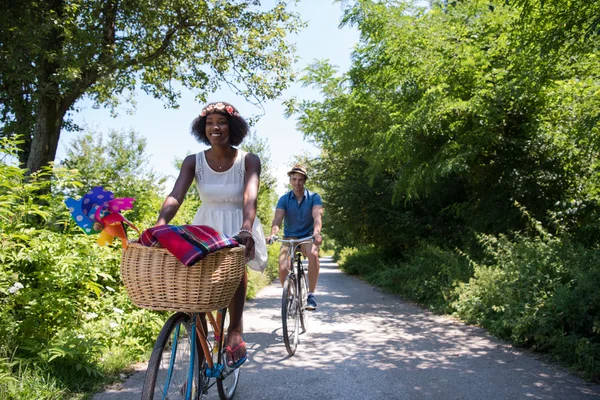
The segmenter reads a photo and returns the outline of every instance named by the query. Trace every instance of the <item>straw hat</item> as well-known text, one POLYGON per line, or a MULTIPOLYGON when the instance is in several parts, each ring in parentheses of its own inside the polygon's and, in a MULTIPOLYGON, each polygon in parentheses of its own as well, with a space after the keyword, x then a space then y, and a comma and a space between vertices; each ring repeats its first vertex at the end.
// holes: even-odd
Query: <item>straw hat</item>
POLYGON ((307 179, 308 178, 307 171, 306 173, 306 169, 303 165, 299 164, 295 164, 292 168, 287 174, 289 177, 290 175, 295 173, 304 175, 307 179))

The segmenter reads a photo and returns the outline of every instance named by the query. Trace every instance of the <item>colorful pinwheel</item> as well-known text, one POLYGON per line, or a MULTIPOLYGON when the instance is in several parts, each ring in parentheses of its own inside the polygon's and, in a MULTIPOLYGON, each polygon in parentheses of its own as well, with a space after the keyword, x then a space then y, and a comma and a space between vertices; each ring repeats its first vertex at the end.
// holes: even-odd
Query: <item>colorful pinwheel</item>
POLYGON ((72 217, 80 228, 87 234, 100 233, 97 243, 101 246, 111 244, 115 237, 121 238, 123 248, 127 248, 127 237, 123 223, 127 224, 139 233, 139 231, 134 225, 121 215, 121 211, 132 209, 135 198, 115 198, 113 193, 105 190, 100 186, 94 188, 80 199, 76 200, 72 198, 68 198, 65 202, 69 210, 72 217))

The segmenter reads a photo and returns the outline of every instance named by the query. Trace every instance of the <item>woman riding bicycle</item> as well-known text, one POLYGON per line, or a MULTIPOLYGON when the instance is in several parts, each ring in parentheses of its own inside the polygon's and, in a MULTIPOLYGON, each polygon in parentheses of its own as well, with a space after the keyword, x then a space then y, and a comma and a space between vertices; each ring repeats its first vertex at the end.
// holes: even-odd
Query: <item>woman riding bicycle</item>
MULTIPOLYGON (((168 224, 177 213, 193 180, 196 179, 196 184, 202 203, 193 220, 193 225, 207 225, 229 236, 238 236, 241 242, 246 248, 246 255, 250 269, 263 270, 266 263, 267 253, 263 230, 256 216, 257 200, 261 167, 260 159, 255 155, 236 148, 243 140, 249 131, 248 124, 231 104, 224 102, 217 102, 206 105, 192 124, 191 130, 194 137, 202 143, 211 146, 206 150, 186 157, 183 162, 177 179, 171 192, 163 203, 156 225, 168 224)), ((242 319, 247 287, 247 275, 244 271, 244 276, 229 306, 230 320, 227 336, 227 363, 234 368, 240 366, 246 359, 246 348, 242 336, 242 319)))

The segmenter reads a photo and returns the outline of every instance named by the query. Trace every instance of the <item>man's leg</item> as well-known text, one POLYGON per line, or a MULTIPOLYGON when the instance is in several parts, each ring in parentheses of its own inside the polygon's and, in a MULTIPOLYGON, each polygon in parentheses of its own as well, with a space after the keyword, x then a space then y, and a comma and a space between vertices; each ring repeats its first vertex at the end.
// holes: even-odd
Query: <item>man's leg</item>
POLYGON ((309 243, 302 245, 304 254, 308 257, 308 277, 309 293, 314 293, 316 289, 320 268, 319 251, 319 247, 313 243, 309 243))
POLYGON ((288 246, 282 244, 280 251, 279 258, 279 277, 282 287, 284 283, 289 271, 289 264, 290 266, 288 246))

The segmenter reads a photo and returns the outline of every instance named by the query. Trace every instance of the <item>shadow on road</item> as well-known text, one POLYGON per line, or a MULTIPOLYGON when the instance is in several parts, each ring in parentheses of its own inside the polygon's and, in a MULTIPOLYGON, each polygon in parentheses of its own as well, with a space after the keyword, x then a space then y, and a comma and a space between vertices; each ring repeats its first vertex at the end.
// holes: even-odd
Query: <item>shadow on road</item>
MULTIPOLYGON (((249 314, 273 324, 267 332, 247 332, 244 340, 255 344, 251 349, 252 363, 244 368, 247 380, 257 380, 273 375, 280 383, 290 376, 297 376, 303 383, 304 397, 314 395, 323 398, 342 398, 351 393, 361 398, 509 399, 515 398, 540 399, 575 399, 600 397, 598 387, 575 378, 560 368, 548 365, 537 359, 489 336, 485 330, 463 324, 451 318, 434 315, 419 307, 377 290, 356 278, 345 275, 332 262, 322 262, 318 295, 319 309, 312 316, 309 332, 302 336, 296 356, 288 358, 281 339, 280 320, 280 288, 270 290, 248 304, 249 314)), ((284 385, 280 395, 290 399, 289 392, 284 385)))
MULTIPOLYGON (((323 259, 317 292, 318 310, 312 313, 308 332, 301 336, 296 355, 288 357, 281 335, 281 289, 278 281, 261 291, 256 299, 248 302, 244 316, 245 331, 244 336, 248 349, 249 360, 243 367, 236 399, 303 399, 474 399, 537 399, 548 400, 599 399, 600 391, 598 385, 586 383, 559 367, 546 363, 489 336, 485 330, 463 324, 451 318, 432 314, 395 296, 383 293, 355 277, 345 275, 328 259, 323 259)), ((124 383, 122 390, 107 391, 96 396, 93 400, 120 400, 139 399, 144 373, 138 373, 124 383)), ((217 399, 217 393, 213 390, 205 399, 217 399)))

